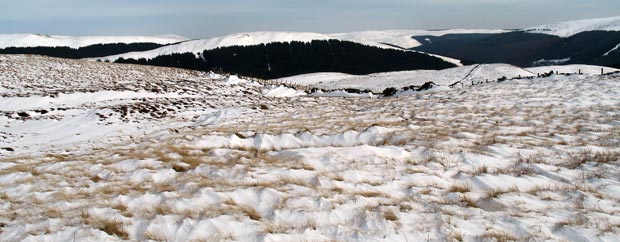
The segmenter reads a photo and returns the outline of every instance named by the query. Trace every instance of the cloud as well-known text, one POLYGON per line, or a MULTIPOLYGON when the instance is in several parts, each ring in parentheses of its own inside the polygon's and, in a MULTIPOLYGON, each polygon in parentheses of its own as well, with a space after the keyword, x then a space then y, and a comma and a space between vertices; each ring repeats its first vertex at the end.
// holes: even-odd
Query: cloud
POLYGON ((28 32, 32 31, 54 33, 60 29, 64 33, 86 34, 95 32, 99 34, 140 33, 177 33, 196 37, 211 36, 246 31, 271 30, 329 32, 341 32, 374 29, 426 29, 449 28, 509 28, 524 27, 566 20, 617 15, 616 9, 620 9, 620 1, 614 0, 427 0, 318 0, 311 1, 295 0, 99 0, 2 0, 0 11, 0 32, 28 32))

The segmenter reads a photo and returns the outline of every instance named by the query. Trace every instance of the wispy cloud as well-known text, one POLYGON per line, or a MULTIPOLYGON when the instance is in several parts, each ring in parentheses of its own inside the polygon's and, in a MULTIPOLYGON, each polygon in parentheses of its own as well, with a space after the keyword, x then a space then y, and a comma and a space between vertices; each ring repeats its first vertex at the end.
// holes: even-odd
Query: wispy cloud
POLYGON ((288 30, 324 32, 339 32, 369 29, 444 28, 505 28, 524 27, 563 20, 617 15, 620 8, 620 1, 614 0, 435 0, 316 0, 312 1, 294 0, 92 0, 2 0, 0 11, 0 32, 29 32, 33 31, 46 32, 61 30, 66 33, 85 34, 95 33, 115 34, 145 31, 155 34, 166 33, 177 33, 198 37, 244 31, 265 30, 288 30))

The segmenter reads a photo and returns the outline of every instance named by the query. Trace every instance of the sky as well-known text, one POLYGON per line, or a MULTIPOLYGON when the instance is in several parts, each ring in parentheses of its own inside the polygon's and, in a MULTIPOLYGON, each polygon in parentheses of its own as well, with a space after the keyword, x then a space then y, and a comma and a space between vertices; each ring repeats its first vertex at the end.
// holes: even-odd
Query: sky
POLYGON ((315 0, 311 1, 293 0, 111 0, 1 0, 0 9, 0 33, 35 33, 55 35, 149 35, 176 34, 191 38, 206 38, 241 32, 264 31, 290 31, 332 33, 368 30, 408 29, 444 29, 461 28, 516 29, 561 21, 616 16, 620 16, 620 1, 616 0, 428 0, 315 0))

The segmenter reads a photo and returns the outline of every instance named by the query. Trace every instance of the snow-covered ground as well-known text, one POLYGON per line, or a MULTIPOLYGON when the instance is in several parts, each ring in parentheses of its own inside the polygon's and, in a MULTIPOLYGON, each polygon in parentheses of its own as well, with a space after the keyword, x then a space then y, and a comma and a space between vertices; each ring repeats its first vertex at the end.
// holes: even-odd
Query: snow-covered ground
POLYGON ((616 17, 589 19, 571 21, 561 22, 550 24, 532 27, 524 29, 524 31, 532 33, 539 33, 558 36, 563 37, 569 37, 582 32, 599 30, 602 31, 620 31, 620 16, 616 16, 616 17))
POLYGON ((615 72, 620 70, 618 69, 607 67, 588 65, 575 64, 573 65, 549 66, 535 67, 525 69, 531 72, 537 74, 541 74, 548 73, 552 71, 565 74, 579 74, 579 73, 591 75, 600 75, 603 69, 603 74, 608 73, 615 72))
POLYGON ((96 44, 133 43, 147 43, 170 44, 187 40, 186 38, 175 35, 149 36, 83 36, 79 37, 67 36, 61 36, 53 35, 53 36, 37 34, 0 34, 0 48, 15 47, 68 47, 76 49, 82 47, 96 44))
MULTIPOLYGON (((239 108, 239 100, 226 100, 227 96, 243 96, 252 93, 259 97, 263 89, 257 84, 235 78, 177 69, 110 64, 20 55, 2 55, 0 59, 0 123, 0 147, 9 147, 17 153, 30 153, 39 146, 52 147, 75 143, 89 145, 100 138, 108 138, 116 140, 129 139, 131 135, 143 134, 147 131, 152 130, 198 125, 207 117, 233 104, 235 108, 239 108)), ((242 100, 248 103, 251 98, 242 100)))
POLYGON ((391 98, 343 98, 288 95, 288 89, 266 87, 239 78, 167 68, 76 61, 30 56, 0 56, 0 100, 3 104, 0 123, 0 241, 116 241, 125 240, 198 241, 496 241, 520 240, 543 241, 618 241, 620 228, 620 75, 577 75, 505 81, 391 98), (67 137, 50 140, 61 132, 67 137), (98 133, 108 129, 123 131, 98 133))
POLYGON ((445 86, 449 86, 457 83, 461 83, 465 86, 485 82, 496 81, 500 78, 505 77, 509 79, 520 77, 525 77, 536 76, 536 74, 521 68, 515 66, 504 64, 483 64, 468 66, 458 67, 442 70, 422 70, 380 73, 365 75, 352 75, 340 73, 313 73, 277 79, 275 81, 286 83, 291 83, 330 90, 352 88, 363 90, 368 89, 374 92, 380 92, 389 87, 401 88, 413 85, 420 86, 427 82, 432 82, 438 85, 445 86))

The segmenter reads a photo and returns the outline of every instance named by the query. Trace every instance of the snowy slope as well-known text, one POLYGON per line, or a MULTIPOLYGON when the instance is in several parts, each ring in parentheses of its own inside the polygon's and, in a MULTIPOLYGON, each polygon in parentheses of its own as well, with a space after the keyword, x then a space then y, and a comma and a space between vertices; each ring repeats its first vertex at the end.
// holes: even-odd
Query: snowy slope
MULTIPOLYGON (((278 42, 286 42, 297 41, 308 42, 314 40, 320 40, 337 39, 347 41, 383 48, 408 49, 422 44, 410 37, 418 35, 432 35, 439 36, 447 34, 462 33, 498 33, 507 32, 504 30, 457 30, 428 31, 422 30, 399 30, 377 31, 369 31, 350 33, 327 34, 300 32, 260 32, 242 33, 207 39, 193 40, 149 51, 128 53, 110 56, 96 59, 108 60, 113 61, 119 58, 131 58, 135 59, 144 58, 149 59, 162 55, 166 55, 174 53, 198 53, 203 51, 221 47, 238 46, 245 46, 263 44, 278 42)), ((448 62, 458 65, 462 65, 459 60, 442 56, 429 54, 429 55, 440 58, 448 62)))
MULTIPOLYGON (((264 90, 265 86, 237 78, 179 69, 70 60, 28 55, 0 55, 0 120, 0 241, 396 241, 617 241, 620 236, 620 151, 618 144, 620 101, 620 75, 577 75, 515 80, 392 98, 337 98, 291 95, 286 87, 264 90), (7 107, 10 100, 23 100, 7 107)), ((510 66, 490 65, 452 70, 455 74, 480 70, 479 76, 510 71, 510 66)))
POLYGON ((295 32, 253 32, 251 33, 242 33, 207 39, 193 40, 184 42, 169 46, 162 47, 154 50, 141 52, 132 52, 124 54, 110 56, 96 59, 112 60, 112 61, 122 57, 126 59, 129 58, 137 59, 142 58, 150 59, 162 55, 166 55, 176 53, 198 53, 206 50, 217 49, 215 48, 234 46, 247 46, 278 42, 290 42, 294 41, 307 42, 314 40, 327 40, 332 38, 323 34, 295 32))
POLYGON ((589 19, 572 21, 562 22, 551 24, 532 27, 524 29, 524 31, 532 33, 539 33, 558 36, 563 37, 569 37, 582 32, 599 30, 608 31, 620 31, 620 16, 615 17, 593 19, 589 19))
POLYGON ((537 74, 549 73, 551 71, 562 73, 569 74, 579 73, 580 70, 582 74, 597 75, 601 74, 601 70, 602 68, 604 73, 616 72, 620 70, 618 69, 607 67, 588 65, 575 64, 573 65, 549 66, 536 67, 530 68, 525 69, 531 72, 537 74))
MULTIPOLYGON (((618 134, 620 124, 614 115, 620 112, 620 84, 617 76, 578 75, 516 80, 395 98, 334 98, 292 95, 286 87, 264 90, 264 86, 237 78, 170 68, 77 61, 37 56, 0 55, 0 232, 2 241, 327 241, 516 241, 526 238, 535 241, 616 241, 620 233, 619 204, 620 194, 618 134)), ((504 74, 514 69, 503 64, 453 68, 453 76, 465 72, 477 76, 504 74)))
POLYGON ((364 89, 369 89, 375 92, 380 92, 389 87, 401 88, 406 86, 415 85, 420 86, 427 82, 433 82, 439 85, 446 86, 462 81, 463 85, 471 85, 472 81, 476 83, 490 81, 494 81, 504 76, 508 78, 534 76, 535 74, 521 68, 515 66, 503 64, 485 64, 483 65, 476 65, 459 67, 442 70, 423 70, 381 73, 366 75, 351 75, 339 73, 316 73, 283 78, 275 80, 280 82, 291 83, 316 87, 328 90, 349 88, 364 89))
POLYGON ((500 33, 509 32, 506 30, 476 29, 452 29, 450 30, 397 30, 375 31, 366 31, 347 33, 341 33, 329 34, 329 36, 339 39, 373 46, 386 47, 396 46, 407 49, 414 48, 423 44, 410 37, 415 36, 442 36, 448 34, 457 34, 492 33, 500 33))
POLYGON ((81 37, 48 35, 32 34, 0 34, 0 48, 15 47, 69 47, 74 49, 95 44, 132 43, 149 43, 168 44, 175 43, 187 40, 186 38, 174 35, 150 36, 85 36, 81 37))

